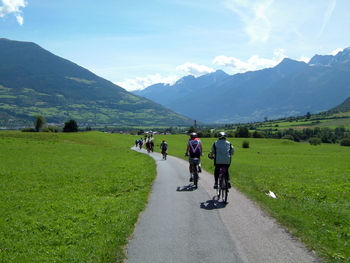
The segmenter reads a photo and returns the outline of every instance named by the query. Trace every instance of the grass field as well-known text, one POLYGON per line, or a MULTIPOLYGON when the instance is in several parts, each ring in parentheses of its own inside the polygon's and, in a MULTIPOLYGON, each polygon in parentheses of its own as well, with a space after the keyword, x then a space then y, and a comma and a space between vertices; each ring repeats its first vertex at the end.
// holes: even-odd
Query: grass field
POLYGON ((348 118, 334 119, 333 119, 329 117, 323 117, 325 118, 319 120, 313 119, 309 119, 311 120, 304 119, 296 121, 295 120, 291 121, 286 120, 280 121, 279 120, 271 121, 262 124, 259 128, 260 130, 271 129, 277 129, 279 130, 292 128, 293 129, 310 128, 323 127, 327 127, 333 129, 337 128, 338 127, 343 127, 349 130, 350 128, 350 118, 349 113, 341 113, 343 114, 334 115, 334 117, 346 117, 348 118))
MULTIPOLYGON (((310 249, 315 251, 327 262, 350 262, 350 148, 332 144, 323 144, 319 146, 312 146, 307 143, 297 143, 286 140, 229 138, 236 151, 230 168, 231 180, 234 186, 259 203, 259 205, 282 224, 287 227, 292 234, 302 239, 310 249), (265 194, 270 190, 277 194, 277 199, 270 198, 265 194), (248 140, 251 148, 245 149, 241 148, 243 140, 248 140)), ((168 143, 168 154, 183 158, 186 147, 187 136, 173 136, 157 136, 155 147, 158 152, 160 140, 164 138, 168 143)), ((204 156, 202 164, 207 171, 214 172, 213 162, 206 157, 215 139, 201 139, 204 147, 204 156)))
POLYGON ((0 132, 0 262, 121 262, 125 256, 123 248, 127 243, 127 239, 132 233, 140 211, 144 209, 150 188, 155 176, 155 164, 148 156, 138 154, 130 149, 134 142, 134 136, 99 133, 95 132, 71 134, 0 132))

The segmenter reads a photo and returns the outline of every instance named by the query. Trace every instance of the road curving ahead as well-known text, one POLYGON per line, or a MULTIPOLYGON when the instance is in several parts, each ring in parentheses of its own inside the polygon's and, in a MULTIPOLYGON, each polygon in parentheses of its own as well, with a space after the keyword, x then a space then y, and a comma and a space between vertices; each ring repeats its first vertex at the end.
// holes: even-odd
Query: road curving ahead
MULTIPOLYGON (((234 188, 230 190, 227 206, 216 200, 213 185, 213 175, 204 171, 200 174, 199 189, 194 189, 189 182, 188 162, 172 156, 168 156, 167 160, 163 160, 160 153, 149 153, 157 165, 157 177, 153 184, 147 207, 141 215, 127 247, 127 262, 133 263, 142 262, 233 262, 237 263, 250 262, 268 263, 275 262, 302 263, 319 262, 316 256, 307 250, 303 244, 288 234, 285 230, 266 214, 253 202, 248 199, 234 188)), ((145 150, 141 150, 134 147, 133 150, 148 154, 145 150)))

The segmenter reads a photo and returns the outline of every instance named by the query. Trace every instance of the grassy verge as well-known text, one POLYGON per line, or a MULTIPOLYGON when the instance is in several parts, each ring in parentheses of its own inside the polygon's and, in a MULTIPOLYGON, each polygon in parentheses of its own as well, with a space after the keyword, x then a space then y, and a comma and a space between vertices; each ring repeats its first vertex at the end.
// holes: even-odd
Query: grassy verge
MULTIPOLYGON (((250 139, 230 138, 231 143, 235 146, 236 151, 230 169, 232 184, 257 202, 271 215, 288 228, 292 234, 302 239, 311 250, 315 250, 326 262, 350 262, 350 148, 337 145, 325 144, 318 146, 312 146, 306 143, 297 143, 285 140, 261 139, 250 139), (270 190, 277 194, 277 199, 272 199, 264 194, 270 190), (243 140, 248 140, 251 148, 245 149, 241 148, 243 140)), ((168 143, 168 154, 184 158, 187 136, 158 136, 156 140, 155 150, 159 150, 159 141, 164 138, 168 143)), ((214 170, 213 162, 206 157, 215 139, 202 139, 204 149, 203 168, 211 172, 214 170)))
POLYGON ((134 137, 114 134, 92 133, 63 134, 39 133, 0 132, 0 262, 121 262, 125 256, 123 250, 128 238, 132 233, 140 211, 144 209, 150 188, 155 176, 155 166, 148 156, 138 154, 129 149, 134 142, 134 137))

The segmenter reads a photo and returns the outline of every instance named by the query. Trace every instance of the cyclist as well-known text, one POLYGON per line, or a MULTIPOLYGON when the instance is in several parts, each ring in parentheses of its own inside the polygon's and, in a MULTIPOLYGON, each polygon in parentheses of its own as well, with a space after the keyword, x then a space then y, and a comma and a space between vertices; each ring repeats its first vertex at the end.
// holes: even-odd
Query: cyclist
POLYGON ((228 169, 231 163, 231 157, 234 153, 234 148, 230 142, 226 140, 226 136, 227 136, 225 132, 219 132, 219 138, 213 145, 211 149, 211 151, 209 155, 214 157, 214 161, 215 169, 214 174, 215 180, 214 185, 214 189, 217 189, 218 185, 218 179, 220 171, 220 168, 226 168, 227 172, 228 188, 231 188, 230 178, 229 174, 228 169))
POLYGON ((160 147, 162 151, 163 159, 165 154, 166 154, 168 145, 167 144, 165 140, 163 140, 160 146, 160 147))
MULTIPOLYGON (((202 145, 200 140, 195 132, 193 132, 190 134, 190 138, 187 143, 187 147, 185 155, 188 156, 189 154, 189 164, 190 180, 188 181, 192 182, 193 180, 193 174, 192 170, 193 162, 193 158, 198 158, 199 160, 202 154, 202 145)), ((199 164, 199 172, 201 172, 201 169, 199 164)))

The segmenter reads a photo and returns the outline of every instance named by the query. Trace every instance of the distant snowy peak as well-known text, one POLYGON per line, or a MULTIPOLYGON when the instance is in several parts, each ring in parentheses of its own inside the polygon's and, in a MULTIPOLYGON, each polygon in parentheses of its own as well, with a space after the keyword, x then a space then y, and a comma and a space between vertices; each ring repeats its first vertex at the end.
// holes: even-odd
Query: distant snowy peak
POLYGON ((332 55, 316 55, 309 61, 309 65, 326 66, 332 66, 336 64, 342 63, 346 63, 350 61, 350 47, 348 47, 334 56, 332 55))

